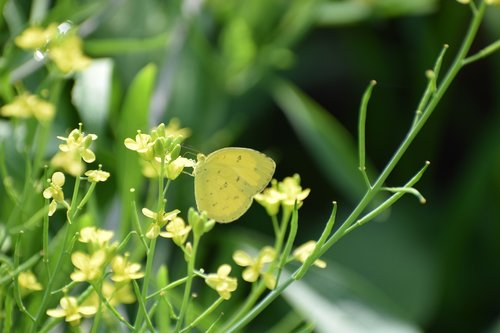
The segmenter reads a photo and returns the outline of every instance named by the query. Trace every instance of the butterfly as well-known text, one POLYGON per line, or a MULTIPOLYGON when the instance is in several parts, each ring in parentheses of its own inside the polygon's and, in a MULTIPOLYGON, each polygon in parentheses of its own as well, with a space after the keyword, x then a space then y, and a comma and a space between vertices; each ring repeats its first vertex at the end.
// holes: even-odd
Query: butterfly
POLYGON ((272 179, 276 166, 274 160, 260 152, 249 148, 227 147, 215 151, 206 156, 198 153, 198 160, 193 172, 194 176, 195 198, 198 210, 207 212, 208 217, 222 223, 232 222, 244 214, 250 207, 254 195, 262 191, 272 179))

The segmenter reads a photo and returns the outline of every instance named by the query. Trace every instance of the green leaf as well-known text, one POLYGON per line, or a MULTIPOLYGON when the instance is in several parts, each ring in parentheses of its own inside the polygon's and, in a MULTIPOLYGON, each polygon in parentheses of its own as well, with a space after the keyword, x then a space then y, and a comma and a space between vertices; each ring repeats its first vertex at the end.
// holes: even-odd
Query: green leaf
POLYGON ((294 128, 298 136, 309 149, 318 166, 331 184, 339 188, 353 201, 363 195, 365 188, 361 174, 358 169, 357 148, 351 135, 334 117, 295 87, 289 82, 282 80, 276 80, 272 89, 274 98, 285 114, 294 128))
POLYGON ((142 178, 141 170, 137 153, 129 150, 124 145, 124 140, 128 137, 135 138, 138 129, 146 133, 147 131, 150 100, 154 86, 157 70, 156 65, 150 64, 142 69, 135 77, 130 86, 126 95, 122 110, 115 122, 117 137, 115 149, 117 158, 116 164, 118 167, 116 171, 122 202, 122 213, 121 224, 122 235, 126 235, 130 229, 130 202, 131 198, 130 189, 133 188, 140 190, 142 178))
POLYGON ((319 333, 340 332, 360 333, 369 332, 384 332, 415 333, 422 332, 417 326, 403 319, 399 309, 379 290, 357 275, 336 264, 329 262, 327 268, 321 269, 313 267, 303 280, 295 282, 284 291, 284 298, 293 306, 295 310, 314 323, 315 331, 319 333))

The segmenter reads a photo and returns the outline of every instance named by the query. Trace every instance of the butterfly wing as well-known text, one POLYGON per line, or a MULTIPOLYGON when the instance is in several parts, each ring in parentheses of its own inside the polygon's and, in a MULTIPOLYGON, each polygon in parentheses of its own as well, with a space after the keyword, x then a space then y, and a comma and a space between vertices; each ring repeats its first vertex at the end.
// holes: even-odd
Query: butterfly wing
POLYGON ((218 150, 210 154, 204 159, 200 159, 195 169, 195 197, 197 205, 199 211, 206 211, 209 217, 219 222, 227 223, 236 220, 247 211, 251 204, 254 195, 262 191, 271 180, 275 170, 275 163, 272 159, 257 151, 246 148, 229 147, 218 150))

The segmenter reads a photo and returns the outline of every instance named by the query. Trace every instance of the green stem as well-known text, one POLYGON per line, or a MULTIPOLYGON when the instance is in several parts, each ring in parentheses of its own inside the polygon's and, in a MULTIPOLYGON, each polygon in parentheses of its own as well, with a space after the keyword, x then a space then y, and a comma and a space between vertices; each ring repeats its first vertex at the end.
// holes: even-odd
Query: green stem
POLYGON ((180 333, 181 333, 185 332, 194 327, 202 320, 216 309, 224 300, 224 298, 220 297, 216 300, 216 301, 191 323, 179 332, 180 333))
MULTIPOLYGON (((483 1, 479 7, 472 20, 461 47, 447 73, 426 107, 421 116, 410 129, 407 135, 373 185, 365 194, 351 214, 346 219, 339 229, 330 237, 316 254, 312 256, 311 261, 317 259, 336 243, 338 240, 344 236, 349 228, 357 219, 382 187, 384 183, 433 112, 446 91, 462 67, 463 65, 463 60, 466 56, 477 32, 484 15, 486 5, 483 1)), ((260 302, 235 324, 227 328, 224 332, 229 333, 235 332, 240 330, 244 327, 259 314, 281 294, 285 288, 289 286, 294 280, 293 276, 302 269, 299 267, 293 275, 272 291, 260 302)))
MULTIPOLYGON (((144 300, 146 299, 149 287, 149 283, 151 275, 153 261, 157 239, 155 238, 151 240, 147 253, 147 257, 145 273, 143 280, 143 285, 141 294, 141 298, 144 300)), ((136 318, 134 325, 135 329, 134 331, 138 333, 138 331, 142 325, 143 318, 146 313, 146 309, 141 307, 138 310, 136 318)))
POLYGON ((189 306, 192 286, 193 278, 195 274, 194 271, 196 255, 200 238, 200 237, 197 233, 193 233, 193 245, 190 258, 189 258, 187 270, 187 279, 180 311, 179 318, 176 324, 175 332, 179 332, 183 324, 186 313, 189 306))

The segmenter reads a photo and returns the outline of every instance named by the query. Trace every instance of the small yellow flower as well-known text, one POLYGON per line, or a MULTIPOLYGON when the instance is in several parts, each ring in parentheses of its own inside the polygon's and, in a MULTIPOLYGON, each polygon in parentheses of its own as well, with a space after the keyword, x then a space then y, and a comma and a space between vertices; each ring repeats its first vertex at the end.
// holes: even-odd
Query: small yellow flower
POLYGON ((79 177, 83 173, 85 169, 85 165, 82 161, 80 155, 77 151, 67 151, 69 152, 58 151, 52 158, 50 162, 53 167, 63 170, 72 176, 79 177))
POLYGON ((30 271, 27 271, 19 273, 18 278, 18 282, 21 292, 22 295, 24 296, 34 291, 39 291, 43 289, 43 287, 38 281, 35 275, 30 271))
POLYGON ((100 170, 90 170, 86 172, 85 173, 85 174, 90 182, 103 182, 107 180, 109 178, 110 174, 111 173, 98 169, 100 170))
POLYGON ((91 63, 91 59, 83 54, 82 39, 75 34, 71 34, 61 39, 61 41, 55 45, 51 45, 49 49, 49 58, 54 62, 61 72, 66 73, 77 72, 86 69, 91 63))
POLYGON ((287 213, 292 210, 296 201, 299 208, 301 207, 303 201, 310 194, 310 189, 303 189, 300 185, 300 176, 296 174, 292 177, 286 177, 281 183, 273 179, 270 188, 266 188, 263 192, 255 196, 256 201, 264 207, 269 215, 272 216, 277 215, 279 208, 280 203, 287 213))
MULTIPOLYGON (((185 167, 193 167, 197 163, 193 160, 182 157, 178 157, 173 160, 170 159, 170 155, 167 154, 166 158, 164 160, 164 177, 171 180, 174 180, 181 174, 185 167)), ((148 178, 154 178, 158 177, 161 169, 161 158, 156 157, 149 161, 144 161, 142 171, 143 175, 148 178)))
POLYGON ((14 41, 17 46, 23 49, 35 49, 42 48, 48 44, 57 34, 57 24, 53 23, 46 28, 36 27, 30 27, 24 30, 21 35, 17 36, 14 41))
POLYGON ((118 256, 120 255, 114 257, 111 263, 111 266, 113 273, 110 279, 116 282, 125 282, 141 278, 144 276, 144 273, 140 272, 141 266, 137 263, 130 263, 128 260, 128 256, 118 256))
MULTIPOLYGON (((307 260, 307 259, 312 253, 315 248, 316 244, 316 241, 312 240, 303 244, 294 250, 293 254, 292 254, 295 259, 303 263, 307 260)), ((314 261, 314 265, 315 265, 321 268, 325 268, 327 266, 326 262, 320 259, 318 259, 314 261)))
POLYGON ((457 2, 464 4, 469 4, 471 0, 457 0, 457 2))
POLYGON ((129 149, 138 152, 144 160, 148 161, 153 159, 153 150, 154 140, 152 140, 150 135, 141 133, 139 130, 138 133, 135 137, 135 140, 127 137, 124 141, 124 145, 129 149))
POLYGON ((99 229, 93 226, 85 227, 80 230, 79 235, 79 241, 83 243, 88 243, 95 244, 99 248, 106 248, 114 235, 113 231, 101 229, 99 229))
POLYGON ((261 276, 262 276, 266 285, 270 289, 274 289, 276 282, 276 278, 270 273, 265 271, 265 265, 271 262, 275 259, 276 255, 274 248, 267 246, 262 248, 257 257, 253 258, 247 253, 241 250, 236 251, 233 255, 233 260, 240 266, 247 267, 243 272, 242 276, 244 280, 251 283, 256 281, 261 276))
POLYGON ((66 142, 65 144, 60 144, 59 149, 63 152, 70 152, 74 151, 78 152, 81 157, 85 162, 90 163, 95 162, 95 154, 89 148, 92 142, 97 139, 97 135, 91 134, 86 135, 79 129, 74 129, 67 137, 57 136, 57 138, 66 142))
POLYGON ((180 217, 175 217, 171 222, 167 224, 166 228, 166 232, 160 232, 160 236, 167 238, 172 238, 172 239, 176 245, 181 246, 186 240, 188 235, 191 230, 191 226, 185 224, 184 220, 180 217))
POLYGON ((15 98, 12 102, 0 108, 0 114, 7 117, 25 118, 29 118, 33 116, 42 122, 48 121, 52 119, 55 114, 55 108, 53 104, 42 99, 35 95, 27 93, 23 93, 15 98))
POLYGON ((485 0, 485 3, 489 5, 495 5, 500 6, 500 0, 485 0))
POLYGON ((216 290, 221 297, 226 300, 230 299, 231 295, 231 292, 235 291, 237 287, 237 279, 232 277, 228 276, 231 271, 231 266, 226 264, 222 264, 218 269, 216 274, 214 273, 210 274, 205 278, 205 282, 212 288, 216 290))
POLYGON ((69 323, 73 326, 79 325, 80 321, 83 317, 90 317, 94 315, 97 311, 97 307, 93 306, 78 306, 77 298, 69 296, 64 296, 60 301, 60 307, 54 309, 50 309, 46 311, 47 315, 56 318, 65 317, 65 321, 69 323))
POLYGON ((52 199, 51 204, 50 202, 49 207, 48 216, 52 216, 56 210, 58 203, 62 203, 68 206, 64 199, 64 194, 62 188, 65 182, 65 175, 61 172, 55 172, 52 176, 50 184, 48 188, 43 191, 43 197, 47 199, 52 199))
POLYGON ((77 251, 72 254, 71 260, 76 269, 70 276, 71 279, 76 282, 81 282, 86 281, 90 282, 98 278, 102 275, 103 267, 106 260, 106 255, 105 251, 100 250, 90 255, 77 251))
POLYGON ((157 238, 160 233, 161 228, 167 224, 167 222, 172 221, 180 212, 180 210, 176 209, 172 211, 168 212, 164 212, 163 210, 158 213, 156 213, 146 208, 142 208, 142 213, 147 217, 154 221, 148 227, 145 234, 147 238, 152 239, 157 238))

